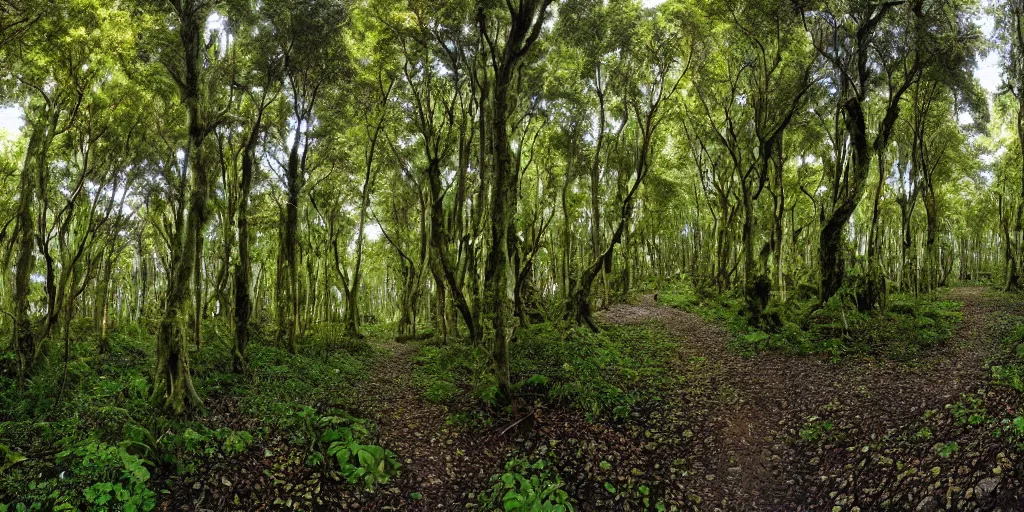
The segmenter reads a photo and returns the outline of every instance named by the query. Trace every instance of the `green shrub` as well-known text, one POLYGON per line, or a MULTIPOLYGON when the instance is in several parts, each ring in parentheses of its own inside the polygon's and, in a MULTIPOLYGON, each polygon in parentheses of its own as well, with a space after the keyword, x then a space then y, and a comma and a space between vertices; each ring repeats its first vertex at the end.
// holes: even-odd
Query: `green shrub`
POLYGON ((326 456, 334 458, 337 463, 339 473, 352 484, 360 483, 367 489, 371 491, 376 484, 387 483, 397 472, 401 465, 398 461, 394 453, 378 445, 364 444, 359 441, 360 436, 367 435, 366 430, 361 428, 357 424, 350 427, 342 427, 326 429, 322 435, 321 441, 327 444, 326 456))
POLYGON ((262 418, 270 425, 278 425, 288 417, 298 404, 315 406, 337 403, 338 399, 349 395, 348 391, 359 381, 365 378, 367 371, 367 359, 340 350, 332 352, 325 357, 319 357, 307 353, 293 354, 282 348, 264 345, 255 345, 249 350, 251 377, 236 393, 240 394, 242 409, 245 413, 262 418))
POLYGON ((624 417, 638 399, 666 383, 668 379, 665 369, 674 352, 674 344, 662 334, 642 327, 610 326, 600 333, 594 333, 582 328, 561 331, 553 323, 534 325, 520 331, 519 341, 511 347, 511 371, 516 380, 522 381, 537 391, 546 391, 547 398, 555 402, 565 402, 587 412, 591 417, 610 413, 616 417, 624 417))
POLYGON ((491 487, 479 495, 479 504, 482 510, 489 511, 520 512, 570 512, 575 510, 564 488, 564 483, 560 475, 546 459, 541 458, 531 462, 524 458, 517 458, 510 459, 505 465, 504 472, 491 477, 491 487))
MULTIPOLYGON (((151 466, 150 462, 130 453, 124 445, 118 446, 93 441, 59 452, 56 456, 56 464, 61 469, 57 478, 29 482, 27 491, 20 494, 30 501, 9 504, 15 510, 52 510, 56 511, 89 510, 122 510, 128 512, 153 510, 156 505, 156 493, 149 489, 150 471, 146 466, 151 466)), ((6 505, 0 509, 7 510, 6 505)))
POLYGON ((1024 416, 1017 416, 1010 418, 1004 418, 1001 422, 1000 434, 1005 434, 1019 451, 1024 451, 1024 416))
POLYGON ((226 427, 213 429, 200 424, 177 427, 168 427, 156 442, 147 430, 138 430, 131 436, 136 446, 142 447, 149 453, 154 453, 164 465, 179 474, 191 474, 208 459, 215 457, 231 457, 244 452, 255 440, 254 435, 247 431, 236 431, 226 427))
POLYGON ((996 383, 1007 386, 1019 392, 1024 393, 1024 366, 1015 364, 1009 364, 1005 365, 996 365, 991 367, 992 378, 996 383))
POLYGON ((364 443, 370 434, 365 422, 341 411, 334 411, 328 415, 320 415, 314 408, 304 407, 294 413, 291 428, 300 436, 298 442, 307 445, 309 453, 306 463, 316 466, 323 464, 326 458, 337 463, 336 472, 350 483, 362 485, 366 489, 372 491, 375 485, 388 482, 397 472, 401 465, 393 452, 377 445, 364 443))
POLYGON ((800 437, 806 442, 813 443, 824 440, 828 440, 834 436, 835 425, 833 421, 821 418, 817 416, 813 416, 807 419, 799 433, 800 437))
POLYGON ((995 333, 1004 348, 1005 352, 998 362, 991 367, 992 380, 998 384, 1007 386, 1019 392, 1024 394, 1024 317, 1013 315, 1005 315, 995 319, 994 326, 995 333))
MULTIPOLYGON (((366 338, 356 337, 346 334, 344 325, 339 323, 320 323, 309 328, 303 337, 302 344, 306 346, 307 352, 325 356, 340 349, 352 355, 369 355, 374 350, 366 338)), ((378 328, 374 327, 375 333, 378 328)))

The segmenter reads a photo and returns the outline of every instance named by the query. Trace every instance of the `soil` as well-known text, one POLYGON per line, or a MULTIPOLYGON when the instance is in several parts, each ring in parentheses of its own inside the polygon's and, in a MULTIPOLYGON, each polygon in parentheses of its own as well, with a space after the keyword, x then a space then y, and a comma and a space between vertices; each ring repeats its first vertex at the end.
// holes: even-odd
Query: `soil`
POLYGON ((862 511, 873 510, 1024 510, 1023 452, 1005 437, 992 436, 1003 418, 1021 414, 1024 401, 1015 391, 992 384, 989 365, 1003 354, 990 329, 998 314, 1024 315, 1023 304, 1005 302, 982 287, 951 288, 948 299, 963 302, 963 318, 951 339, 908 362, 863 357, 835 360, 770 352, 746 358, 730 347, 731 334, 694 314, 657 304, 652 297, 612 307, 598 316, 603 324, 650 325, 679 344, 672 370, 678 381, 621 422, 587 420, 583 413, 567 408, 523 409, 521 416, 487 427, 462 428, 448 423, 454 410, 426 401, 411 379, 419 344, 381 343, 371 379, 344 400, 352 414, 375 420, 377 442, 396 452, 403 466, 397 479, 371 493, 357 492, 309 467, 283 437, 271 435, 237 459, 211 465, 178 483, 163 509, 216 510, 310 509, 327 510, 466 510, 513 452, 553 458, 580 511, 654 510, 658 502, 670 510, 862 511), (974 409, 958 416, 956 403, 974 409))

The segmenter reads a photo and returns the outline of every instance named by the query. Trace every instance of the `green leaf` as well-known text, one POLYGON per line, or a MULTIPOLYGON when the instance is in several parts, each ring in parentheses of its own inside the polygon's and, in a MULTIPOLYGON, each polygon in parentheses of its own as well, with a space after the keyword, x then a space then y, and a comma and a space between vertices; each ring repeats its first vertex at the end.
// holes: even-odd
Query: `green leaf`
POLYGON ((943 458, 948 458, 959 449, 958 443, 954 441, 954 442, 947 443, 938 445, 937 448, 938 455, 943 458))

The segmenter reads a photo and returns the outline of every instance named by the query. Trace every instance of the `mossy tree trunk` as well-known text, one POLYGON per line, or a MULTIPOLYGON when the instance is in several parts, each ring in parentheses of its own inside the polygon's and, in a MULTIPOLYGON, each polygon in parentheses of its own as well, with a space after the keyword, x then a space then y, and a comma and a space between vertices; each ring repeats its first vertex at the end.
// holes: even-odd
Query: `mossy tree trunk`
POLYGON ((210 185, 203 143, 210 130, 209 121, 204 118, 200 95, 200 78, 203 66, 203 32, 210 5, 206 0, 171 0, 179 22, 178 31, 184 61, 179 83, 181 101, 186 106, 188 117, 188 135, 185 153, 186 174, 190 176, 190 189, 188 193, 185 224, 175 231, 172 241, 178 248, 172 251, 163 316, 160 322, 157 337, 156 364, 154 375, 153 400, 176 415, 203 405, 192 381, 185 333, 186 313, 190 292, 190 278, 193 273, 199 241, 207 221, 208 211, 207 203, 210 185))

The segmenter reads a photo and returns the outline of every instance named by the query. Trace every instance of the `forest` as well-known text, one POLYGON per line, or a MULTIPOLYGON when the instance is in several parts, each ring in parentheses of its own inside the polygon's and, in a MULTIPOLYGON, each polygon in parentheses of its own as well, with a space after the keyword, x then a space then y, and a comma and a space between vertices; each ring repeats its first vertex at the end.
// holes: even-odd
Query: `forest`
POLYGON ((1024 510, 1024 0, 0 0, 0 510, 242 510, 715 511, 1024 510))

